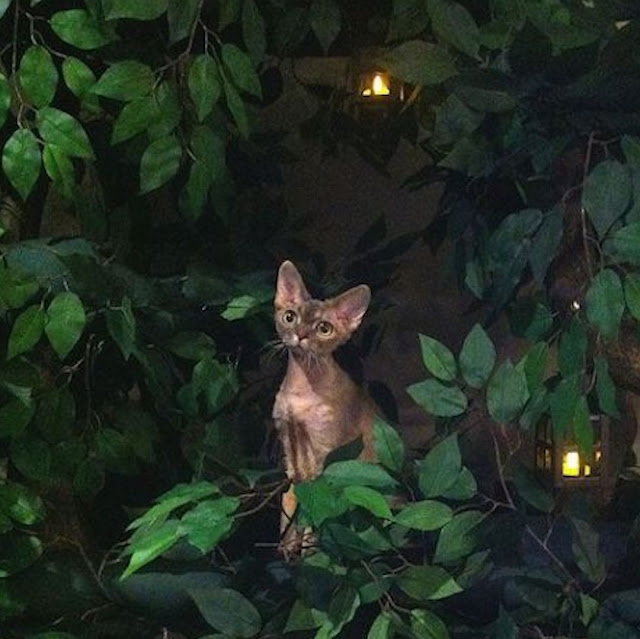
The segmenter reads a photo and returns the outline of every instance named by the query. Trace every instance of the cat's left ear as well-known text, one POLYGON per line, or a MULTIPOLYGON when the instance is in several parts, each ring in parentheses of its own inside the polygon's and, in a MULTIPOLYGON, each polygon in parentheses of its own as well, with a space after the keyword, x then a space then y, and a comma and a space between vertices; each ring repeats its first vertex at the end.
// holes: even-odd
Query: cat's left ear
POLYGON ((278 272, 275 301, 276 306, 286 307, 294 305, 298 305, 307 300, 311 297, 306 288, 300 274, 294 264, 287 260, 281 264, 278 272))
POLYGON ((367 285, 359 285, 343 293, 334 299, 334 311, 337 317, 346 324, 350 331, 355 331, 359 326, 371 300, 371 291, 367 285))

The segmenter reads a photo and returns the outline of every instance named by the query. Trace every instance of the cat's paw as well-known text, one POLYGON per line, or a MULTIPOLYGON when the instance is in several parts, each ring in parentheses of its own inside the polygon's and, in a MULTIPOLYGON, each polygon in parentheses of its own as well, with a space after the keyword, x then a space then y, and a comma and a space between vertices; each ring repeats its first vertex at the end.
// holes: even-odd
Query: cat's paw
POLYGON ((304 529, 288 529, 280 542, 278 549, 287 562, 297 558, 312 552, 316 545, 317 540, 315 535, 309 527, 304 529))

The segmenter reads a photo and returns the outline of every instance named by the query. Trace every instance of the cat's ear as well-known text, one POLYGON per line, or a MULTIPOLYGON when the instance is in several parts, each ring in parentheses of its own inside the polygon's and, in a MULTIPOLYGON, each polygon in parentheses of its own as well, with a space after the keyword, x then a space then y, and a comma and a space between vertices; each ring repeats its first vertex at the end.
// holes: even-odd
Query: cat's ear
POLYGON ((276 289, 275 302, 275 306, 285 307, 293 305, 297 305, 311 298, 305 286, 300 274, 292 262, 287 260, 281 264, 278 273, 276 289))
POLYGON ((350 331, 354 331, 360 324, 370 302, 371 294, 369 287, 365 285, 359 285, 341 294, 333 300, 333 308, 336 315, 340 321, 344 322, 350 331))

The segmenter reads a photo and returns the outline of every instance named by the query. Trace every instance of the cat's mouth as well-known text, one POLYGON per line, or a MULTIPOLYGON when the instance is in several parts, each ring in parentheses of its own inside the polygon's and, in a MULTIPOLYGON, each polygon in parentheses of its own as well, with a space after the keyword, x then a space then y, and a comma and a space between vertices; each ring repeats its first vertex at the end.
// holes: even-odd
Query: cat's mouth
POLYGON ((293 335, 284 339, 283 342, 288 349, 302 351, 308 351, 310 347, 310 343, 309 339, 305 337, 301 338, 297 335, 293 335))

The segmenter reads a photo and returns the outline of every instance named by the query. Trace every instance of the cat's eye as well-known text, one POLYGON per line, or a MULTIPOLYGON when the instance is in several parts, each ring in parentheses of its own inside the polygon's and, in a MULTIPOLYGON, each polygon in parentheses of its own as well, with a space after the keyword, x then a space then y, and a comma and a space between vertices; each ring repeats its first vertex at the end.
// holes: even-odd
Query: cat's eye
POLYGON ((330 322, 326 321, 320 321, 316 326, 316 333, 322 337, 327 337, 333 334, 334 328, 330 322))
POLYGON ((282 320, 284 324, 292 325, 293 324, 297 321, 297 317, 298 317, 296 312, 292 310, 286 310, 282 315, 282 320))

